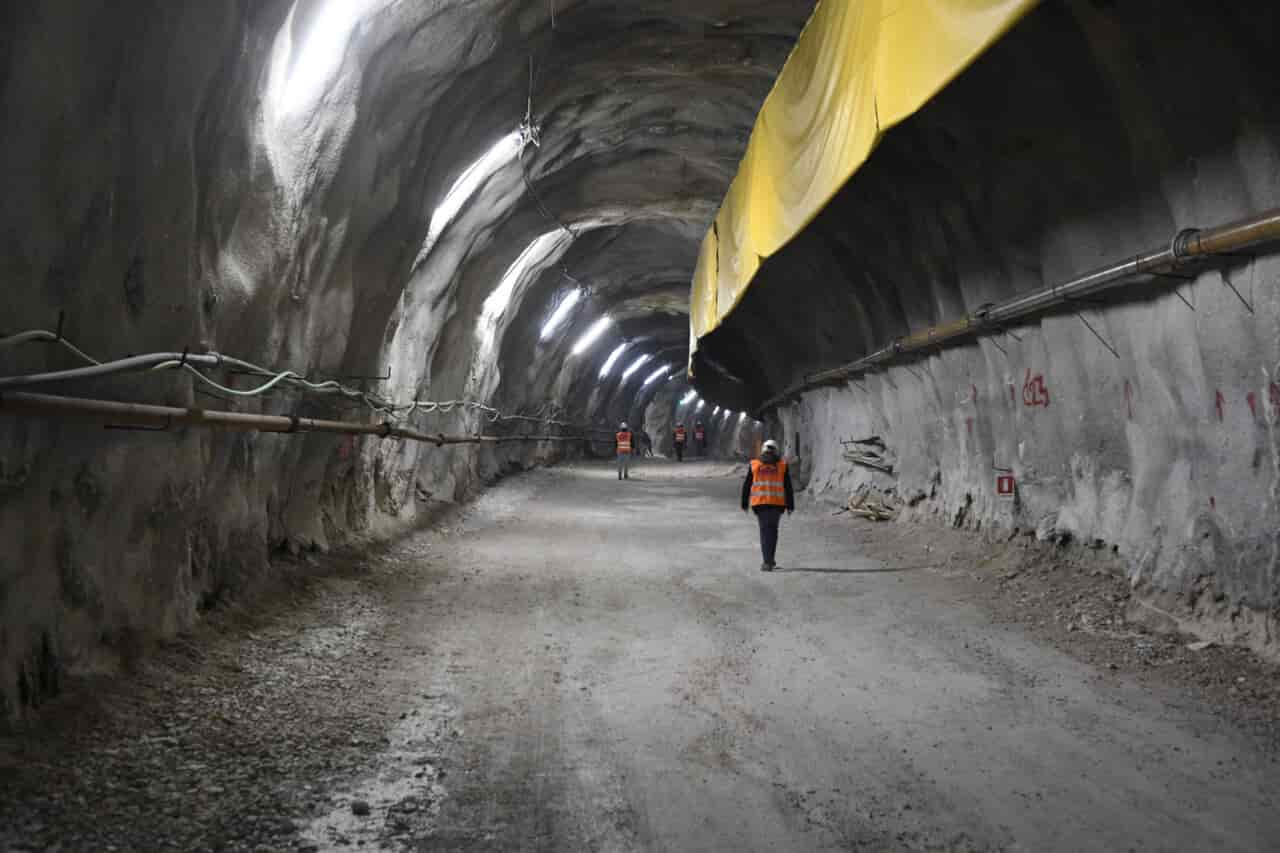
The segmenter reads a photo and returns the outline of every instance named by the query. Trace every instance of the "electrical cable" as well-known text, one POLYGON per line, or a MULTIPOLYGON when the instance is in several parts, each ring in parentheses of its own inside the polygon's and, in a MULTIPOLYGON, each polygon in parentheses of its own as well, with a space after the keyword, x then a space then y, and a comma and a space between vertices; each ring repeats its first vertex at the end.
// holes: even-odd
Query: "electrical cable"
POLYGON ((480 402, 465 400, 431 401, 416 400, 402 404, 346 386, 335 380, 313 382, 293 371, 273 371, 251 362, 213 352, 205 354, 175 353, 149 353, 106 362, 99 361, 59 336, 46 330, 29 330, 0 338, 0 349, 36 342, 53 342, 61 344, 91 366, 66 370, 0 378, 0 391, 61 382, 88 380, 129 373, 154 372, 180 368, 191 374, 201 383, 223 394, 241 398, 261 396, 271 391, 288 387, 305 392, 344 397, 373 411, 394 418, 408 417, 417 412, 447 414, 459 409, 474 411, 483 414, 489 423, 516 421, 572 428, 593 429, 553 418, 518 414, 510 415, 480 402), (250 389, 236 389, 212 379, 196 366, 234 369, 246 374, 266 379, 262 384, 250 389))
POLYGON ((84 352, 59 335, 45 330, 31 330, 0 339, 0 349, 29 342, 38 341, 58 343, 91 365, 97 365, 102 364, 84 352))

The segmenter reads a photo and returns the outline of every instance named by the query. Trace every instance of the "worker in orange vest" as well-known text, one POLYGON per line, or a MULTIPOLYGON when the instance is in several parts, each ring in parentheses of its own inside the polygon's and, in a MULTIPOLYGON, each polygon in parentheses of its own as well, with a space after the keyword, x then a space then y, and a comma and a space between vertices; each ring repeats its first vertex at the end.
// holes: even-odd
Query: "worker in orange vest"
POLYGON ((794 494, 787 464, 781 457, 778 443, 771 439, 764 442, 760 458, 752 460, 743 485, 741 497, 741 508, 745 512, 750 508, 757 516, 763 560, 760 570, 768 572, 777 568, 775 558, 780 521, 784 511, 790 513, 794 511, 794 494))
POLYGON ((685 447, 687 440, 687 433, 683 423, 678 423, 673 434, 673 439, 676 456, 678 461, 683 461, 685 447))
POLYGON ((616 435, 618 480, 629 479, 629 467, 633 452, 634 436, 626 422, 622 422, 616 435))
POLYGON ((695 425, 694 433, 698 451, 698 455, 701 457, 706 455, 706 431, 704 423, 698 420, 695 425))

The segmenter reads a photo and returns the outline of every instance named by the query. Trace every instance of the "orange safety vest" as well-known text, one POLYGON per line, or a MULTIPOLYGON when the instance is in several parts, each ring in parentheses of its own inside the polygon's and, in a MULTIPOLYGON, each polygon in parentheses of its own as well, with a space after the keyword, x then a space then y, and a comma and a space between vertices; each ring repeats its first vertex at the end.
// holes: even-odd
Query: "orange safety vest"
POLYGON ((632 451, 632 433, 628 431, 616 433, 617 448, 618 452, 630 454, 632 451))
POLYGON ((675 431, 675 442, 683 444, 686 440, 686 430, 683 428, 677 428, 675 431))
POLYGON ((701 441, 705 439, 705 431, 703 427, 697 427, 695 430, 695 436, 697 440, 701 441))
POLYGON ((756 459, 751 461, 752 479, 750 502, 751 507, 764 506, 786 506, 785 479, 788 465, 784 460, 771 464, 756 459))

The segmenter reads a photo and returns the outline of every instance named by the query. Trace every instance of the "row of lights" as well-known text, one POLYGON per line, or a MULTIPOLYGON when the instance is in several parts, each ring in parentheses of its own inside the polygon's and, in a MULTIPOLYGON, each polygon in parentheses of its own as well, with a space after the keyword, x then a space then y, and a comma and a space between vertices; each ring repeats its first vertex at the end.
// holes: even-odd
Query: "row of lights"
MULTIPOLYGON (((330 0, 303 43, 296 48, 292 70, 280 92, 283 109, 287 114, 307 108, 317 102, 325 84, 336 72, 343 46, 360 17, 368 13, 378 0, 330 0)), ((518 131, 504 135, 454 181, 431 217, 426 238, 413 266, 416 271, 445 230, 480 186, 501 168, 521 155, 527 141, 518 131)), ((486 299, 479 328, 482 339, 491 339, 496 320, 506 311, 519 275, 553 248, 558 235, 554 231, 532 242, 507 272, 496 291, 486 299)), ((541 328, 540 339, 545 342, 554 335, 586 294, 583 287, 575 287, 564 296, 541 328)), ((614 323, 607 313, 590 326, 570 350, 575 357, 589 350, 614 323)), ((599 372, 599 378, 606 378, 633 343, 625 340, 613 349, 599 372)), ((672 365, 664 363, 645 378, 641 387, 649 386, 665 376, 667 382, 678 378, 679 372, 667 375, 672 365)), ((654 357, 650 354, 641 354, 621 374, 624 383, 654 357)), ((696 401, 695 411, 702 411, 706 404, 693 390, 679 402, 682 407, 696 401)), ((720 405, 711 412, 713 418, 722 413, 720 405)), ((724 408, 723 417, 727 420, 734 412, 724 408)), ((739 422, 747 418, 745 411, 739 414, 739 422)))

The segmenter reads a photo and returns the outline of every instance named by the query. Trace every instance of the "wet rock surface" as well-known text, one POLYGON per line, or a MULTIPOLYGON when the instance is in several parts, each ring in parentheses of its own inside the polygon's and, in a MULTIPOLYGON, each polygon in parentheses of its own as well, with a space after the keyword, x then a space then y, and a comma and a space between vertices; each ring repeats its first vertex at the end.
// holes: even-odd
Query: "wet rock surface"
POLYGON ((281 587, 268 603, 220 609, 200 630, 149 656, 133 674, 97 681, 76 680, 41 719, 0 739, 0 849, 25 850, 888 850, 1269 849, 1280 834, 1272 795, 1277 779, 1276 670, 1238 650, 1192 648, 1124 623, 1124 589, 1103 558, 982 540, 968 532, 836 519, 815 503, 785 521, 778 573, 755 572, 755 526, 736 512, 737 469, 646 462, 621 486, 607 466, 581 465, 509 479, 457 516, 378 551, 278 566, 281 587))

